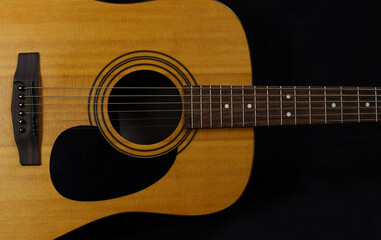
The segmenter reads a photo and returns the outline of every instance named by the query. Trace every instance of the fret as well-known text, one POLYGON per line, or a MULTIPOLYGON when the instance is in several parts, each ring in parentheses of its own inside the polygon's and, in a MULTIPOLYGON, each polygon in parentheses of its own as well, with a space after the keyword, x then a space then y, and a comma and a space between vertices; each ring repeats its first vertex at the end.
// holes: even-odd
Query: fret
POLYGON ((230 106, 231 104, 231 127, 235 126, 234 125, 234 116, 233 111, 234 107, 233 100, 233 88, 231 85, 230 88, 231 102, 230 106))
POLYGON ((221 127, 223 127, 223 108, 222 93, 222 87, 221 85, 219 89, 220 91, 220 117, 221 127))
POLYGON ((297 125, 297 95, 296 86, 294 86, 294 115, 295 125, 297 125))
POLYGON ((267 126, 269 125, 269 121, 268 116, 269 115, 268 110, 269 109, 268 106, 267 89, 264 87, 256 87, 255 90, 256 95, 255 93, 256 102, 255 100, 256 106, 256 126, 267 126))
POLYGON ((193 84, 191 87, 191 120, 192 124, 191 125, 193 129, 194 127, 194 116, 193 101, 193 84))
POLYGON ((270 123, 270 113, 269 98, 269 88, 267 85, 266 89, 267 105, 267 124, 269 127, 270 123))
POLYGON ((324 111, 325 111, 324 115, 325 119, 325 123, 327 123, 327 119, 328 121, 327 116, 327 99, 326 86, 324 86, 324 111))
POLYGON ((245 107, 244 111, 245 117, 245 126, 255 126, 255 100, 253 87, 244 86, 244 103, 245 107))
POLYGON ((243 117, 242 126, 245 127, 245 95, 244 86, 242 86, 242 113, 243 117))
POLYGON ((375 98, 376 106, 376 110, 377 112, 376 117, 377 123, 380 118, 381 120, 380 116, 381 117, 380 113, 381 114, 380 108, 381 106, 379 103, 381 100, 381 96, 377 93, 379 93, 379 89, 377 87, 376 90, 376 94, 375 98))
POLYGON ((343 122, 348 123, 353 123, 358 122, 358 101, 357 88, 353 87, 344 87, 342 93, 343 91, 342 97, 343 95, 343 122))
POLYGON ((232 99, 233 118, 234 127, 243 127, 243 110, 242 108, 243 102, 242 87, 236 86, 235 85, 232 89, 233 96, 232 99))
POLYGON ((209 93, 210 109, 210 128, 213 128, 213 110, 212 103, 213 105, 212 100, 212 86, 209 86, 209 93))
MULTIPOLYGON (((296 93, 296 99, 295 97, 296 107, 296 113, 294 117, 296 116, 297 120, 296 119, 297 124, 310 124, 310 104, 309 97, 310 99, 309 89, 306 87, 298 87, 294 88, 294 93, 296 93)), ((294 123, 295 125, 295 121, 294 119, 294 123)))
POLYGON ((200 90, 198 86, 194 86, 196 87, 192 87, 192 92, 191 90, 192 95, 193 117, 193 122, 194 128, 201 128, 201 122, 200 105, 200 99, 199 92, 200 90))
POLYGON ((267 86, 266 89, 266 93, 268 93, 266 97, 267 97, 268 101, 268 107, 267 111, 269 118, 267 124, 268 125, 281 125, 282 121, 282 116, 281 112, 280 99, 281 96, 279 87, 271 87, 270 90, 267 86))
POLYGON ((326 115, 327 123, 331 123, 336 124, 341 122, 341 114, 342 110, 341 99, 341 92, 339 88, 334 87, 325 88, 326 95, 325 97, 326 111, 326 115))
POLYGON ((308 99, 309 103, 309 124, 312 124, 312 112, 311 97, 311 88, 309 85, 308 89, 309 101, 308 99))
POLYGON ((326 120, 325 105, 324 89, 321 87, 311 87, 311 116, 312 124, 324 124, 326 120))
MULTIPOLYGON (((194 101, 197 99, 195 99, 196 91, 198 91, 197 87, 193 86, 188 87, 183 89, 184 95, 184 125, 188 128, 200 128, 200 121, 199 106, 200 106, 198 101, 194 101)), ((198 97, 199 93, 197 93, 198 97)))
POLYGON ((377 117, 376 106, 375 96, 375 92, 373 89, 363 88, 359 88, 359 97, 360 121, 363 122, 376 122, 377 117))
POLYGON ((231 127, 233 126, 232 103, 232 96, 231 87, 229 86, 223 86, 222 89, 222 127, 231 127))
POLYGON ((193 128, 193 111, 192 113, 193 108, 191 98, 191 89, 192 87, 188 88, 184 88, 183 90, 184 100, 184 126, 188 126, 191 128, 193 128))
POLYGON ((255 126, 257 126, 257 97, 256 86, 254 86, 254 97, 255 111, 255 126))
POLYGON ((340 87, 340 100, 341 104, 340 102, 341 108, 341 123, 344 123, 343 114, 343 87, 340 87))
POLYGON ((200 118, 200 123, 202 129, 203 127, 203 108, 202 103, 203 105, 203 99, 202 86, 200 86, 199 100, 200 102, 199 101, 200 105, 200 113, 201 117, 200 118))
POLYGON ((210 106, 210 89, 207 89, 210 87, 204 86, 200 86, 200 92, 202 95, 202 97, 200 97, 200 103, 201 111, 200 109, 202 124, 202 128, 210 128, 210 122, 212 119, 211 111, 210 106))
POLYGON ((280 113, 281 127, 283 124, 283 105, 282 107, 283 103, 283 99, 282 101, 283 97, 282 86, 280 88, 280 113))
POLYGON ((192 86, 191 91, 191 100, 192 104, 191 102, 192 110, 192 125, 193 127, 197 127, 200 125, 195 123, 198 122, 199 122, 199 118, 196 118, 195 115, 195 96, 194 98, 195 92, 194 94, 195 87, 192 86))
POLYGON ((295 92, 293 88, 288 87, 284 87, 283 89, 282 87, 282 100, 281 102, 283 114, 282 112, 282 121, 283 125, 291 125, 295 124, 295 120, 293 114, 294 116, 295 110, 294 112, 295 106, 295 100, 294 96, 295 92))
POLYGON ((360 112, 360 98, 359 87, 357 87, 357 97, 358 105, 357 103, 358 109, 358 121, 360 124, 360 118, 361 120, 360 115, 361 117, 360 112))
POLYGON ((222 91, 220 91, 221 86, 212 86, 211 89, 211 103, 210 108, 212 116, 210 120, 211 120, 212 126, 213 128, 217 127, 217 128, 222 126, 222 91))
POLYGON ((378 122, 378 103, 377 94, 378 96, 377 91, 377 87, 375 87, 375 110, 376 118, 376 122, 378 122))

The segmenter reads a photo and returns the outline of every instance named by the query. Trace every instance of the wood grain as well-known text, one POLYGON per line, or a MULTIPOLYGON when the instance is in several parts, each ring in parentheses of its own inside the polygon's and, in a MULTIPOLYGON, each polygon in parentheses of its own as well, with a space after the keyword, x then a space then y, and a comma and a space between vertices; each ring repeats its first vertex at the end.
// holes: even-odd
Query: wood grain
MULTIPOLYGON (((178 157, 173 167, 164 178, 149 188, 131 195, 111 200, 95 202, 79 202, 66 199, 58 194, 50 181, 49 162, 52 145, 59 134, 66 129, 78 125, 88 125, 87 98, 65 98, 65 103, 78 103, 82 105, 52 105, 63 102, 62 98, 42 97, 41 134, 41 166, 23 167, 19 163, 17 150, 13 138, 10 108, 12 91, 12 81, 16 68, 18 54, 22 52, 40 52, 41 87, 90 87, 97 75, 110 61, 123 54, 139 50, 153 50, 165 53, 182 62, 191 72, 199 85, 251 85, 251 69, 249 52, 245 35, 238 19, 229 9, 215 1, 207 0, 160 0, 138 4, 124 5, 107 4, 91 0, 64 0, 19 1, 3 0, 0 4, 0 98, 2 102, 0 106, 0 205, 0 239, 52 239, 94 220, 120 212, 135 211, 190 215, 212 213, 226 208, 238 199, 245 187, 251 172, 254 144, 253 129, 199 130, 192 142, 178 157)), ((56 90, 44 88, 40 92, 43 96, 88 95, 89 89, 56 90)))

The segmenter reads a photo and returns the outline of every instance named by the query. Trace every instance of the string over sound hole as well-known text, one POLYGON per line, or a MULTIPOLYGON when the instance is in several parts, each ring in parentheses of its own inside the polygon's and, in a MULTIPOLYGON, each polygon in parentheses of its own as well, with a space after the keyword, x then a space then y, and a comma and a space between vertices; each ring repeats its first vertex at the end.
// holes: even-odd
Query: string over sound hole
POLYGON ((175 131, 180 122, 182 114, 182 100, 179 92, 175 85, 166 76, 153 71, 144 70, 131 73, 122 78, 112 89, 108 103, 108 114, 112 125, 117 132, 125 139, 135 144, 148 145, 157 143, 163 141, 175 131))

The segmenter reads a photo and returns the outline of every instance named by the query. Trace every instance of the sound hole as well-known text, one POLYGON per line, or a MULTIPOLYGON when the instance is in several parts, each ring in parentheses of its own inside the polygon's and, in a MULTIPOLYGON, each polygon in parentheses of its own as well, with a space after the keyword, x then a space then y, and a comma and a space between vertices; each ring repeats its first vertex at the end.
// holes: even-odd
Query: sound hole
POLYGON ((136 144, 146 145, 158 143, 170 136, 177 127, 180 122, 182 114, 182 102, 180 94, 175 85, 166 76, 153 71, 143 70, 131 73, 122 78, 114 87, 111 92, 108 104, 108 113, 112 124, 116 131, 125 139, 136 144))

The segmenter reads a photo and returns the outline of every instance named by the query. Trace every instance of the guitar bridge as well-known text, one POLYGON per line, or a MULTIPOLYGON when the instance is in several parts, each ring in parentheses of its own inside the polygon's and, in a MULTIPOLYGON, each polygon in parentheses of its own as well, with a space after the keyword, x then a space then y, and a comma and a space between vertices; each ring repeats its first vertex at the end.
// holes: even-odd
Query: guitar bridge
POLYGON ((39 53, 20 53, 18 57, 18 62, 16 71, 13 82, 13 92, 11 109, 15 140, 19 153, 19 158, 21 165, 25 166, 32 165, 41 165, 40 152, 39 121, 38 104, 38 93, 39 73, 39 53))

